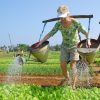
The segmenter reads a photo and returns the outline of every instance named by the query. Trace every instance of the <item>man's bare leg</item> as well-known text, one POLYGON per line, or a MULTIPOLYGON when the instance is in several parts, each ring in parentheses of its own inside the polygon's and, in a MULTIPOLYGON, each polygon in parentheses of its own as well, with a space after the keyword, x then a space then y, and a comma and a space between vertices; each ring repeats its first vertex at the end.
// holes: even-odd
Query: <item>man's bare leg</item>
POLYGON ((67 81, 69 81, 69 73, 67 69, 67 62, 66 61, 62 61, 60 64, 62 71, 62 73, 65 78, 65 79, 61 81, 60 85, 61 85, 67 81))
POLYGON ((73 82, 72 87, 74 90, 76 85, 77 79, 77 74, 76 61, 74 59, 73 61, 71 61, 70 65, 72 70, 73 78, 73 82))

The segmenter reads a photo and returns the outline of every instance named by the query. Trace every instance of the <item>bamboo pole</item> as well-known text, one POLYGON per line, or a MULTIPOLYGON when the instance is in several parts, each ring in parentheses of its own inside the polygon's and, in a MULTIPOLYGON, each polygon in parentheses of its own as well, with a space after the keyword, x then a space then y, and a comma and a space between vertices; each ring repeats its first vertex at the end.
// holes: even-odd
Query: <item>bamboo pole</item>
MULTIPOLYGON (((93 15, 73 15, 69 17, 76 18, 93 18, 93 15)), ((60 17, 56 18, 54 18, 42 21, 42 23, 45 23, 55 21, 60 20, 60 17)))

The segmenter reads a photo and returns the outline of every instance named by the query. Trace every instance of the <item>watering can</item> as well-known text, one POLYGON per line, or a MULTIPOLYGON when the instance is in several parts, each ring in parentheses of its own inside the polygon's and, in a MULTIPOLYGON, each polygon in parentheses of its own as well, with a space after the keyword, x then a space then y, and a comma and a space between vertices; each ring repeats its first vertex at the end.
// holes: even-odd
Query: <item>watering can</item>
POLYGON ((35 43, 36 44, 31 45, 30 50, 30 54, 32 54, 38 61, 43 63, 47 61, 49 48, 49 41, 47 41, 43 42, 38 48, 37 46, 39 42, 35 43))
POLYGON ((97 40, 93 39, 89 40, 91 41, 91 45, 90 48, 86 48, 86 39, 79 42, 77 46, 77 50, 81 58, 87 62, 89 64, 91 64, 94 60, 96 53, 100 48, 100 34, 97 40))

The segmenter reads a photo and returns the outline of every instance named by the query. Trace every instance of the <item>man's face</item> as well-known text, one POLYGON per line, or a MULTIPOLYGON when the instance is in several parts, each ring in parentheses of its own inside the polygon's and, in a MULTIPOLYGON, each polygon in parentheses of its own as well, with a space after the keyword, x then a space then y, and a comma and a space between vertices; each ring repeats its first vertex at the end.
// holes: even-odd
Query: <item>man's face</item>
POLYGON ((70 17, 62 17, 61 20, 61 22, 67 22, 71 21, 70 17))
POLYGON ((68 21, 67 17, 62 17, 61 20, 61 22, 67 22, 68 21))

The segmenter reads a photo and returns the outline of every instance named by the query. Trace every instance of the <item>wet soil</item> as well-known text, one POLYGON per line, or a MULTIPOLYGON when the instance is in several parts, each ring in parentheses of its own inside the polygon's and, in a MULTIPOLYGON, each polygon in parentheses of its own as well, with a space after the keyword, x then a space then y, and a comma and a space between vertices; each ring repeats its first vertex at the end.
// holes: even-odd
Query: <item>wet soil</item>
MULTIPOLYGON (((22 74, 21 77, 21 81, 18 83, 25 83, 38 85, 45 86, 58 86, 60 83, 62 79, 63 81, 64 77, 61 75, 32 75, 22 74)), ((100 87, 100 67, 96 66, 94 67, 93 68, 94 72, 92 76, 91 77, 90 81, 90 85, 94 87, 100 87)), ((0 83, 2 83, 6 80, 4 79, 8 76, 4 73, 0 73, 0 83)))

